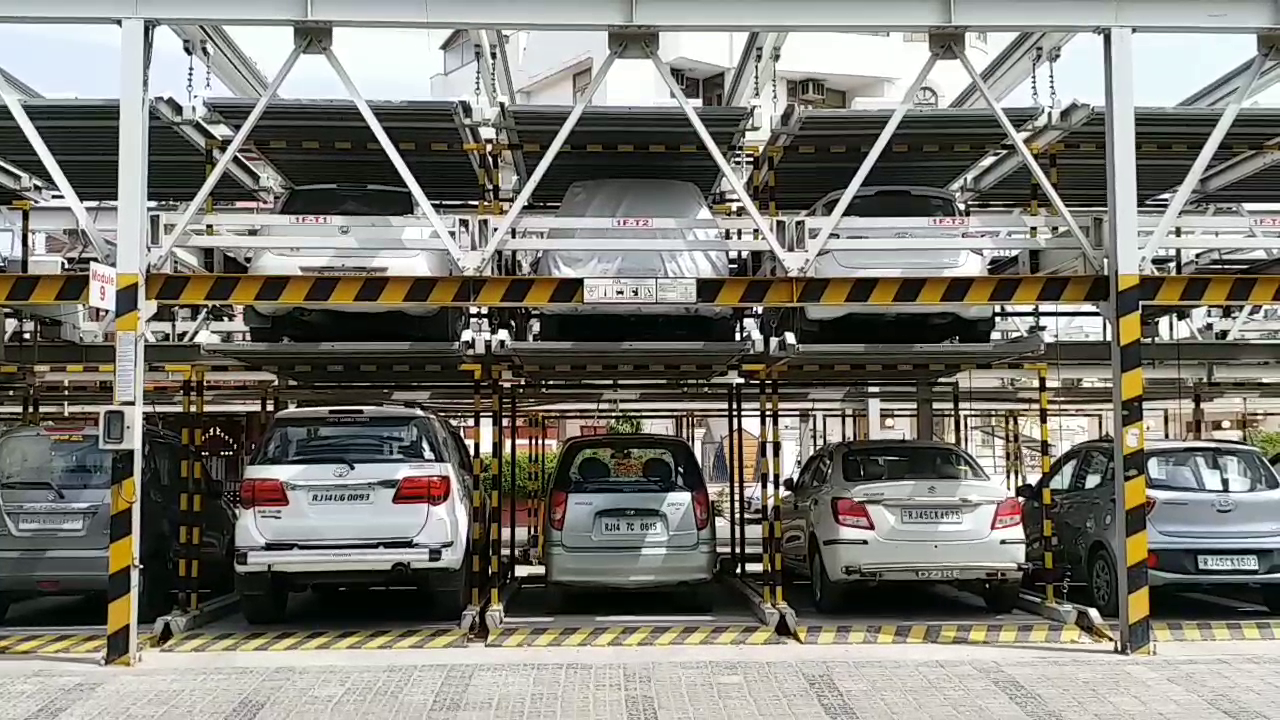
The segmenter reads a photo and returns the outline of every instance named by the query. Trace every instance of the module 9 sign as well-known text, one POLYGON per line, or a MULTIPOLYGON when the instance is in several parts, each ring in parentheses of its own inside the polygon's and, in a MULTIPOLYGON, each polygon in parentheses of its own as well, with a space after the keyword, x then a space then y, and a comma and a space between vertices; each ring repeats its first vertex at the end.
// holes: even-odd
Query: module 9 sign
POLYGON ((88 303, 91 307, 108 311, 114 311, 117 284, 117 277, 116 270, 112 267, 91 261, 89 271, 89 294, 88 303))

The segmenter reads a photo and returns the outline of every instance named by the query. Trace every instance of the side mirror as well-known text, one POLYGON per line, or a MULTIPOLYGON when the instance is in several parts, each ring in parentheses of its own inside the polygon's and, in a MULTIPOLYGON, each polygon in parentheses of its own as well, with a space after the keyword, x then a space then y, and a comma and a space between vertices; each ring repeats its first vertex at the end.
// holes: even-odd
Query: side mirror
POLYGON ((1023 484, 1016 489, 1016 493, 1017 497, 1027 500, 1033 500, 1036 496, 1036 487, 1030 484, 1023 484))
POLYGON ((795 482, 794 478, 789 477, 783 480, 782 487, 785 491, 790 492, 794 492, 795 486, 795 482))

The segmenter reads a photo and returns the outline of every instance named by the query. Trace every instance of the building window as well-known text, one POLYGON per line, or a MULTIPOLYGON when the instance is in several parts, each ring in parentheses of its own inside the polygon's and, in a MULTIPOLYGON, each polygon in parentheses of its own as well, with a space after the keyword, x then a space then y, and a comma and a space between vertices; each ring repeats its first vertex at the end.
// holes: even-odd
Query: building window
POLYGON ((469 34, 465 32, 458 32, 444 51, 444 72, 449 73, 465 65, 474 60, 474 52, 469 41, 469 34))
POLYGON ((904 42, 928 42, 928 32, 910 32, 908 33, 904 33, 904 42))
POLYGON ((722 106, 724 103, 725 73, 722 73, 706 78, 701 83, 701 98, 703 106, 722 106))
POLYGON ((592 70, 590 67, 586 69, 575 73, 572 78, 573 92, 573 97, 575 102, 586 96, 592 81, 592 70))
POLYGON ((789 101, 804 107, 832 109, 848 109, 848 98, 845 90, 825 86, 823 99, 799 99, 799 83, 794 80, 788 80, 786 84, 787 97, 789 101))

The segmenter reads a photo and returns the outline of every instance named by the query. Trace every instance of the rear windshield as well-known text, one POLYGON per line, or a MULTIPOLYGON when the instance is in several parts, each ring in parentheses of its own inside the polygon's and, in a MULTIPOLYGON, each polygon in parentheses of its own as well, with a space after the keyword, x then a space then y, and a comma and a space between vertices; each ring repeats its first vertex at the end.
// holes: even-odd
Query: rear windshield
POLYGON ((396 216, 411 215, 415 212, 412 196, 406 192, 390 190, 324 188, 295 190, 286 197, 279 212, 288 215, 337 215, 360 216, 396 216))
POLYGON ((846 216, 867 218, 888 217, 949 217, 961 215, 954 201, 941 198, 902 191, 887 191, 853 198, 846 212, 846 216))
POLYGON ((276 421, 251 463, 259 465, 288 464, 370 463, 412 461, 435 462, 440 456, 430 437, 423 432, 421 423, 410 417, 374 417, 342 415, 338 416, 288 419, 276 421))
POLYGON ((12 435, 0 440, 0 487, 7 489, 97 489, 110 487, 112 458, 110 452, 99 448, 96 435, 70 434, 29 434, 12 435))
POLYGON ((680 441, 649 438, 601 438, 569 445, 557 464, 554 488, 571 492, 646 492, 702 489, 705 485, 699 465, 688 445, 680 441))
POLYGON ((1280 479, 1260 454, 1256 452, 1211 448, 1174 451, 1147 452, 1147 470, 1148 486, 1154 489, 1170 490, 1238 493, 1280 489, 1280 479))
POLYGON ((853 483, 889 480, 985 480, 989 478, 971 457, 959 450, 933 447, 893 447, 889 448, 855 448, 844 451, 841 459, 843 480, 853 483))

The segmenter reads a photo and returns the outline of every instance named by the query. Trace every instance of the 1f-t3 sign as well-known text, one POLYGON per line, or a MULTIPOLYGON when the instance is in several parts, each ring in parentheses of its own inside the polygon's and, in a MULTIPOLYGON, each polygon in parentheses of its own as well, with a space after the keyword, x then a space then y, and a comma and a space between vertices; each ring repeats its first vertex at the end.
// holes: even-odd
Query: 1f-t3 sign
POLYGON ((90 307, 113 312, 115 308, 115 297, 117 285, 117 276, 115 268, 91 261, 89 271, 89 294, 88 303, 90 307))

